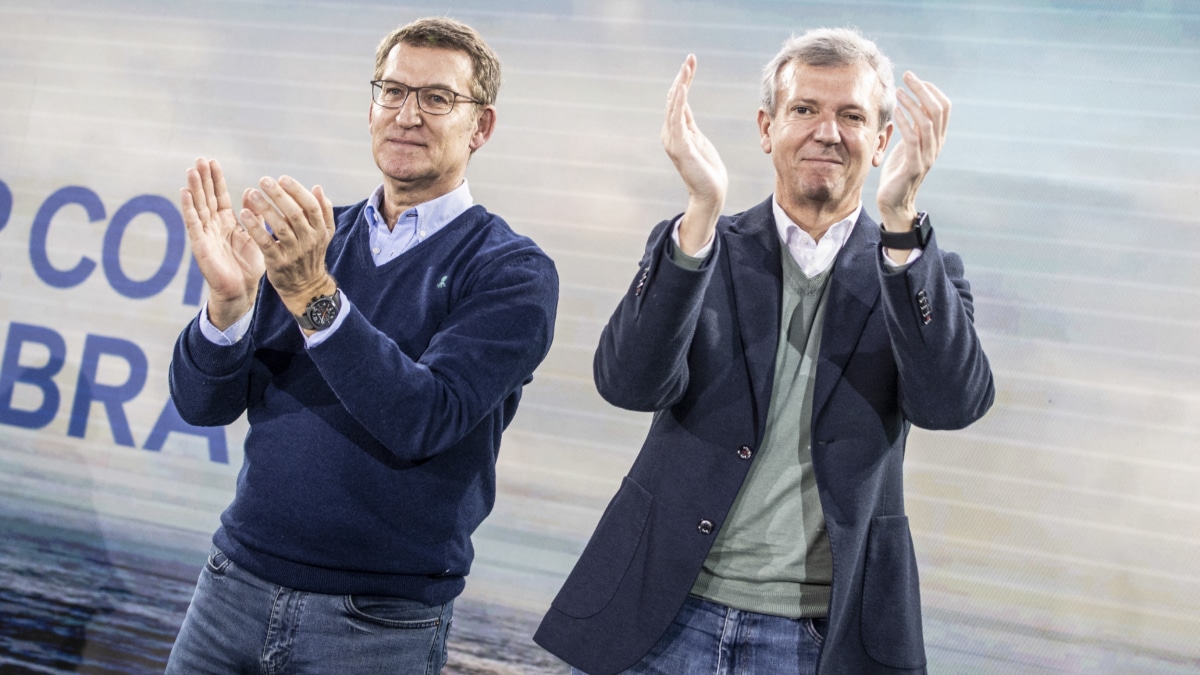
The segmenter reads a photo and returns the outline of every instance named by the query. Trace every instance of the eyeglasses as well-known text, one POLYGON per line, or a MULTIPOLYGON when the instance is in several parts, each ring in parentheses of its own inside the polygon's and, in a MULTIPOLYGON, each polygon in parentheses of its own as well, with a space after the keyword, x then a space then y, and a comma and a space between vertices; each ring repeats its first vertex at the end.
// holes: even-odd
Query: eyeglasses
POLYGON ((397 82, 386 80, 371 81, 373 101, 384 108, 402 109, 410 93, 415 92, 418 107, 423 112, 434 115, 445 115, 450 113, 459 99, 476 104, 481 102, 442 87, 422 87, 416 88, 397 82))

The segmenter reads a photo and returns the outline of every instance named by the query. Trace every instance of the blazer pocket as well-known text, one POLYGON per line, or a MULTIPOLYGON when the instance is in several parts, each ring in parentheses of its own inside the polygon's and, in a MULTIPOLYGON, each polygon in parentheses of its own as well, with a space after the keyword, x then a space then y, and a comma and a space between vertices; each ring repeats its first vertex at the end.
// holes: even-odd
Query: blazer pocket
POLYGON ((916 669, 926 665, 921 618, 918 572, 907 516, 881 516, 872 519, 868 535, 862 599, 862 640, 868 655, 879 663, 895 668, 916 669))
POLYGON ((607 507, 583 553, 552 604, 554 608, 572 617, 583 619, 596 615, 609 604, 626 573, 641 540, 653 499, 652 495, 626 476, 619 490, 607 507))

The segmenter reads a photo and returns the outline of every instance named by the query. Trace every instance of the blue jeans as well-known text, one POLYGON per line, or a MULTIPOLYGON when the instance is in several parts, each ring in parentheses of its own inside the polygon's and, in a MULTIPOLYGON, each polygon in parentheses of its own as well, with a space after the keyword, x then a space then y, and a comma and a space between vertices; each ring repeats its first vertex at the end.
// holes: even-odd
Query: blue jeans
MULTIPOLYGON (((826 619, 791 619, 739 610, 689 596, 667 630, 646 656, 623 673, 631 675, 768 675, 785 674, 814 675, 828 623, 826 619)), ((573 675, 586 675, 577 669, 572 669, 573 675)))
POLYGON ((205 673, 216 675, 243 673, 282 675, 311 673, 429 675, 438 673, 446 661, 446 639, 451 623, 453 601, 436 607, 405 599, 373 596, 337 596, 298 591, 271 584, 237 567, 220 551, 214 548, 201 575, 166 668, 166 675, 205 673))

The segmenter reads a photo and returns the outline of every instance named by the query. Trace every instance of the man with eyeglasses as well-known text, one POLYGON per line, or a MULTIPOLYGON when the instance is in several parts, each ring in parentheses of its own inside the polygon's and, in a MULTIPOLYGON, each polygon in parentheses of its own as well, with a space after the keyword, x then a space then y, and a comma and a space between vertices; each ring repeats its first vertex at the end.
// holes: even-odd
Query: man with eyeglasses
POLYGON ((169 377, 173 399, 183 419, 198 425, 224 425, 246 412, 250 425, 234 500, 224 513, 167 667, 167 673, 437 673, 444 664, 454 599, 463 589, 473 554, 470 535, 494 506, 496 457, 502 432, 513 419, 524 385, 550 348, 559 288, 554 264, 536 245, 473 201, 464 176, 470 156, 487 142, 495 128, 500 69, 497 57, 473 29, 449 18, 426 18, 396 29, 378 46, 369 118, 373 154, 384 180, 368 199, 335 209, 321 187, 307 189, 286 175, 245 191, 237 218, 218 162, 199 159, 180 195, 191 246, 211 291, 207 304, 177 341, 169 377))

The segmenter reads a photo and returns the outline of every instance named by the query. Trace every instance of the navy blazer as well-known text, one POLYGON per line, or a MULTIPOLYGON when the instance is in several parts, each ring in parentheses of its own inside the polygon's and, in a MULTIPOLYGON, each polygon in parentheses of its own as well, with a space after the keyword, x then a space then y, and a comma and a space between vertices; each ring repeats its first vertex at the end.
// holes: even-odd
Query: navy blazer
MULTIPOLYGON (((649 651, 669 626, 689 592, 747 474, 765 430, 781 314, 781 247, 769 199, 742 214, 721 218, 707 265, 688 271, 671 261, 670 220, 654 228, 634 281, 604 329, 593 365, 600 395, 617 407, 654 413, 650 431, 635 462, 535 635, 535 642, 590 675, 609 675, 630 667, 649 651)), ((973 326, 973 304, 959 256, 939 250, 934 237, 916 262, 895 272, 882 262, 877 225, 863 212, 838 257, 831 276, 812 404, 812 462, 832 550, 833 568, 829 624, 818 667, 821 673, 924 673, 925 663, 916 562, 903 501, 902 464, 909 423, 928 429, 960 429, 981 417, 994 401, 993 377, 973 326)))

